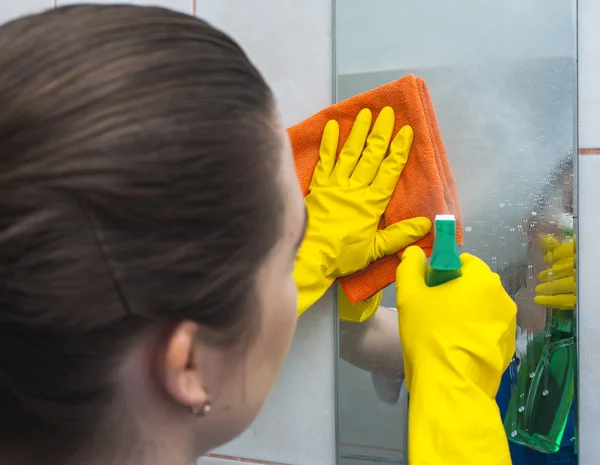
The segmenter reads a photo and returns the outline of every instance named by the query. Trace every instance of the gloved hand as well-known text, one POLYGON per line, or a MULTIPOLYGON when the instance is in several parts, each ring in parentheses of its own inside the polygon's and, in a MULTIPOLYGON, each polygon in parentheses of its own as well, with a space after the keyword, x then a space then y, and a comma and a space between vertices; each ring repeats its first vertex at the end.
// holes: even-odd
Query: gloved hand
POLYGON ((372 118, 370 110, 364 109, 358 115, 348 138, 336 163, 336 157, 339 139, 339 126, 336 121, 329 121, 324 130, 320 150, 320 159, 313 175, 309 194, 304 198, 309 217, 306 235, 297 257, 294 275, 299 291, 299 316, 322 296, 337 278, 363 269, 376 259, 395 253, 418 240, 429 232, 432 223, 426 218, 416 218, 397 223, 383 230, 378 230, 378 225, 392 195, 407 160, 413 139, 412 127, 406 126, 402 127, 390 144, 396 118, 392 108, 386 107, 380 113, 369 135, 372 118))
POLYGON ((407 387, 410 394, 408 435, 409 465, 511 465, 508 443, 495 399, 502 375, 515 353, 516 321, 516 306, 503 289, 499 276, 491 272, 488 266, 477 258, 467 254, 461 255, 462 277, 435 287, 428 287, 425 282, 427 265, 425 253, 417 247, 410 247, 405 252, 397 273, 397 305, 407 387))
POLYGON ((338 316, 340 320, 353 323, 361 323, 371 318, 376 312, 381 302, 383 290, 378 292, 370 298, 365 301, 357 302, 356 304, 352 304, 349 300, 342 287, 338 285, 337 292, 337 298, 338 316))
POLYGON ((541 242, 546 253, 545 258, 545 262, 550 268, 540 273, 538 278, 541 284, 537 286, 535 290, 537 295, 534 299, 535 303, 544 307, 562 310, 574 310, 576 303, 576 281, 575 260, 576 242, 575 238, 571 241, 566 241, 562 244, 552 236, 545 236, 541 242))

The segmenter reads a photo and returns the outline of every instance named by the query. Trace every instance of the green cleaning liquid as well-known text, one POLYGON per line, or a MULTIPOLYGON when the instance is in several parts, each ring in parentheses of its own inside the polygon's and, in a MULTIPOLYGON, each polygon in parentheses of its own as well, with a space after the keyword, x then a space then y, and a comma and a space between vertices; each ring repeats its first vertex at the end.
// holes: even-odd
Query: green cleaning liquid
MULTIPOLYGON (((510 401, 504 424, 509 440, 544 453, 556 453, 560 448, 575 392, 576 370, 575 317, 573 310, 548 309, 545 328, 539 332, 529 341, 526 354, 521 362, 516 384, 512 386, 510 401)), ((567 229, 565 236, 568 241, 572 236, 567 229)))

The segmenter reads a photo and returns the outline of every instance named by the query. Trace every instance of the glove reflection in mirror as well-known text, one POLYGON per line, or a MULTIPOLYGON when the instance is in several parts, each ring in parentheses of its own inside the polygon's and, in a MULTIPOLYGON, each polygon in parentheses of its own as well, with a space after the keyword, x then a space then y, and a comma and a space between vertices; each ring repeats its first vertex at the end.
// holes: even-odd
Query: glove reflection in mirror
POLYGON ((561 310, 573 310, 576 305, 576 265, 575 261, 576 253, 576 237, 571 240, 567 240, 561 244, 552 236, 553 241, 547 237, 540 241, 546 252, 544 259, 549 268, 541 272, 538 277, 540 284, 535 288, 536 296, 534 300, 536 304, 549 308, 561 310))

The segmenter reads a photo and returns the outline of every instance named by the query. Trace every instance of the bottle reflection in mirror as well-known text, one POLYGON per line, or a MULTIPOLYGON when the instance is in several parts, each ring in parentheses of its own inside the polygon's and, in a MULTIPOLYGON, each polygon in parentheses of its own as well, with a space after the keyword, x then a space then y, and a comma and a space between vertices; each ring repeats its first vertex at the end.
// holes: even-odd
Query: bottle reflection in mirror
POLYGON ((516 362, 508 369, 511 380, 511 397, 505 419, 505 428, 512 442, 543 453, 557 453, 561 448, 574 449, 573 400, 575 393, 576 362, 575 327, 575 241, 572 204, 573 183, 572 162, 560 164, 555 185, 560 186, 544 199, 539 209, 544 214, 531 217, 527 225, 527 240, 529 255, 528 272, 525 289, 521 289, 516 300, 519 304, 520 320, 523 337, 518 346, 516 360, 520 360, 518 371, 516 362), (538 330, 540 317, 543 313, 542 307, 546 308, 545 325, 538 330), (530 301, 532 294, 535 305, 530 301))

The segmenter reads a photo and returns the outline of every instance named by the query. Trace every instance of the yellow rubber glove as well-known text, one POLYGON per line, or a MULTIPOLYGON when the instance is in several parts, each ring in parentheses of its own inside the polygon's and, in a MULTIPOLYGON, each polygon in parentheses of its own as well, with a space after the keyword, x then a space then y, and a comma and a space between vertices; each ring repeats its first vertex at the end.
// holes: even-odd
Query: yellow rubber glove
POLYGON ((378 226, 407 160, 413 139, 412 127, 404 126, 392 140, 395 118, 393 109, 387 106, 380 113, 370 133, 372 115, 368 109, 362 110, 357 117, 349 136, 336 163, 336 157, 339 140, 339 124, 335 121, 329 121, 324 130, 320 150, 320 159, 313 175, 309 193, 305 198, 309 219, 305 238, 297 256, 294 277, 299 290, 299 316, 321 298, 337 278, 363 269, 377 259, 395 253, 418 240, 429 232, 432 223, 426 218, 417 218, 397 223, 379 231, 378 226))
POLYGON ((572 241, 568 241, 561 244, 554 238, 545 237, 542 241, 542 246, 546 250, 545 263, 551 267, 540 273, 538 277, 541 284, 537 286, 535 290, 537 295, 534 299, 535 303, 544 307, 562 310, 573 310, 576 305, 576 273, 575 266, 576 244, 575 237, 572 241))
POLYGON ((499 276, 491 272, 488 266, 476 257, 466 254, 461 255, 462 277, 435 287, 428 287, 425 281, 427 264, 424 252, 419 247, 410 247, 405 252, 397 273, 397 303, 407 388, 410 394, 408 437, 409 465, 510 465, 511 461, 507 439, 495 399, 503 373, 510 363, 515 351, 517 307, 503 289, 499 276))
POLYGON ((365 301, 359 302, 353 305, 349 300, 342 287, 338 285, 337 294, 337 298, 338 316, 340 320, 355 323, 360 323, 368 320, 375 314, 381 302, 383 291, 379 291, 373 296, 365 301))

